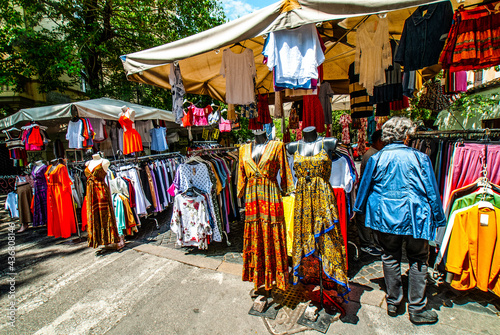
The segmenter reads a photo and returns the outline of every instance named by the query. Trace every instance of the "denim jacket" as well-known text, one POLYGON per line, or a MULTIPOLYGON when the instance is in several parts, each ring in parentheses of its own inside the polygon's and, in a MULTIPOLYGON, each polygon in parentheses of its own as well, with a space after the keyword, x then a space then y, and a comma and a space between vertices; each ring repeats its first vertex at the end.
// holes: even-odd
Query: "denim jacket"
POLYGON ((401 143, 393 143, 388 145, 369 159, 359 187, 358 193, 354 208, 355 212, 366 213, 365 226, 381 232, 399 235, 410 235, 419 239, 434 240, 436 227, 446 226, 446 221, 430 159, 428 156, 401 143))
POLYGON ((415 11, 405 22, 400 42, 394 61, 404 66, 404 72, 418 70, 433 65, 438 64, 440 55, 445 43, 445 39, 441 39, 441 36, 448 33, 451 27, 453 15, 453 9, 450 1, 433 4, 420 6, 415 11), (427 10, 426 15, 422 15, 425 10, 427 10))

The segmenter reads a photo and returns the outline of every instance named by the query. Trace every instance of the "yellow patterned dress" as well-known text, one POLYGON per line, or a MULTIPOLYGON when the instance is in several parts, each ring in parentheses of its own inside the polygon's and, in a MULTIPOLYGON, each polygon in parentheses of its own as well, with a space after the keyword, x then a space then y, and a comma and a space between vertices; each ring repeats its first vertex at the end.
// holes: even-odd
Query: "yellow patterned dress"
POLYGON ((266 144, 263 154, 258 164, 253 160, 252 155, 253 143, 247 144, 240 148, 239 157, 238 186, 238 197, 245 195, 245 221, 243 255, 243 267, 242 280, 254 282, 256 288, 264 285, 266 290, 270 290, 274 286, 285 291, 288 283, 288 269, 285 226, 283 206, 281 193, 277 181, 277 175, 280 171, 281 188, 286 194, 293 190, 293 180, 290 168, 287 162, 284 144, 278 141, 271 141, 266 144))
POLYGON ((294 215, 293 272, 294 285, 300 280, 306 284, 319 284, 319 274, 322 273, 324 288, 337 291, 341 297, 349 291, 346 270, 346 254, 338 218, 338 214, 335 195, 329 181, 331 170, 331 161, 326 151, 322 148, 321 152, 313 156, 302 156, 295 152, 294 157, 294 171, 298 179, 295 192, 294 215), (319 257, 321 257, 323 271, 321 271, 319 257))

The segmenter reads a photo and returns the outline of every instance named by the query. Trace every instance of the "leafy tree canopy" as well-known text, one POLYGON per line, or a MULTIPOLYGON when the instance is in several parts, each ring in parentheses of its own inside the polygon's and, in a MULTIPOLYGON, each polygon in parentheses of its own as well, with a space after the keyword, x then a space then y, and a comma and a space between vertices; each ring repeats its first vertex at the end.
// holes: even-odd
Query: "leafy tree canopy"
POLYGON ((171 96, 170 91, 150 86, 141 85, 127 81, 119 56, 160 45, 180 39, 224 23, 225 17, 220 3, 214 0, 20 0, 0 0, 0 86, 7 85, 19 92, 24 91, 26 82, 35 78, 40 82, 40 91, 45 92, 67 89, 70 85, 78 83, 83 79, 87 85, 87 95, 92 98, 104 96, 137 102, 161 108, 170 108, 171 96))

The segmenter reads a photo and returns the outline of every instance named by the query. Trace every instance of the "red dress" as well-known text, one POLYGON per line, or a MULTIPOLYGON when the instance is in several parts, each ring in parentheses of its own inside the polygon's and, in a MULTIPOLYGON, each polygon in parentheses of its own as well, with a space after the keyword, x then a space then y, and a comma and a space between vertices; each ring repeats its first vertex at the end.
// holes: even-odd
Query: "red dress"
POLYGON ((305 95, 303 98, 303 116, 302 129, 310 126, 314 126, 317 132, 321 133, 325 131, 324 120, 324 115, 323 108, 319 99, 318 95, 312 94, 314 95, 305 95))
POLYGON ((71 188, 72 183, 65 165, 60 164, 53 169, 49 167, 44 174, 47 180, 47 228, 48 236, 61 237, 66 238, 71 236, 71 234, 76 233, 76 220, 71 188))
POLYGON ((122 113, 118 121, 122 127, 124 131, 123 136, 123 153, 126 155, 131 153, 143 151, 142 140, 140 135, 134 127, 133 129, 133 121, 128 117, 122 113))

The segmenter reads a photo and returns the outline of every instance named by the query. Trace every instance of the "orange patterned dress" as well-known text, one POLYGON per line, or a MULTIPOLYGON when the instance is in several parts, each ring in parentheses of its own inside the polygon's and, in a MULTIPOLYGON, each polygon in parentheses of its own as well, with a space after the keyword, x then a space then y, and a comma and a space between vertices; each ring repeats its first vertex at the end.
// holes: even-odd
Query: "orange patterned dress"
POLYGON ((246 192, 245 201, 245 221, 243 255, 243 271, 242 280, 254 282, 256 288, 264 285, 266 290, 270 290, 274 285, 285 291, 288 283, 288 272, 285 225, 282 196, 276 177, 279 171, 281 179, 281 188, 286 194, 293 190, 293 180, 290 168, 287 162, 284 144, 279 141, 269 141, 266 146, 263 154, 258 164, 252 159, 252 143, 240 147, 239 158, 238 185, 238 197, 242 197, 246 192))
POLYGON ((88 241, 88 246, 95 248, 101 245, 105 245, 119 242, 116 220, 111 200, 109 188, 105 181, 106 173, 101 163, 95 167, 92 171, 86 166, 85 173, 87 180, 86 206, 88 241))

